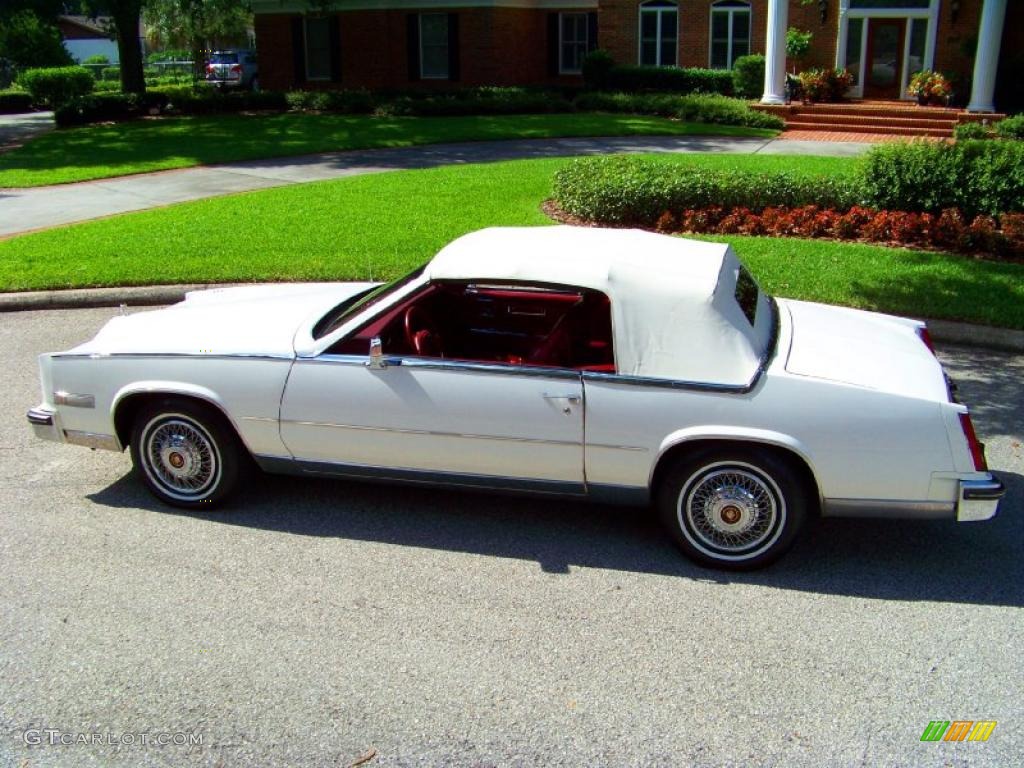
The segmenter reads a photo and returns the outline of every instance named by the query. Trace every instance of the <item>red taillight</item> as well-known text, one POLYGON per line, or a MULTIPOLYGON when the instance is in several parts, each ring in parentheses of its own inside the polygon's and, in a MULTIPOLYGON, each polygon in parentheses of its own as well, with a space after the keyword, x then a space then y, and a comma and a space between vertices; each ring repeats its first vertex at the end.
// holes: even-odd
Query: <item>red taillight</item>
POLYGON ((241 65, 237 64, 231 66, 231 72, 236 73, 241 73, 242 69, 241 65))
POLYGON ((918 329, 918 334, 921 340, 933 355, 935 354, 934 346, 927 327, 922 327, 918 329))
POLYGON ((208 64, 206 68, 207 72, 213 72, 215 68, 213 64, 208 64))
POLYGON ((984 453, 984 447, 977 438, 969 413, 960 413, 959 418, 964 435, 967 441, 974 465, 975 471, 987 471, 987 464, 984 453))

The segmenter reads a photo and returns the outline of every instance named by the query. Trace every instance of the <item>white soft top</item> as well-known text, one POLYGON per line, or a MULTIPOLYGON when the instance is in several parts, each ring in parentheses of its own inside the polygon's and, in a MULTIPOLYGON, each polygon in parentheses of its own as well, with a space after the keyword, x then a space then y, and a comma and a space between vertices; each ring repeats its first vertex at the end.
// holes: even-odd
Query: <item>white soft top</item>
POLYGON ((620 374, 727 385, 747 385, 754 376, 771 334, 770 308, 763 294, 758 297, 756 320, 753 328, 734 297, 740 264, 730 246, 684 239, 637 230, 557 226, 520 228, 490 228, 467 234, 443 248, 427 266, 424 276, 432 280, 512 281, 582 287, 603 292, 611 302, 616 367, 620 374))

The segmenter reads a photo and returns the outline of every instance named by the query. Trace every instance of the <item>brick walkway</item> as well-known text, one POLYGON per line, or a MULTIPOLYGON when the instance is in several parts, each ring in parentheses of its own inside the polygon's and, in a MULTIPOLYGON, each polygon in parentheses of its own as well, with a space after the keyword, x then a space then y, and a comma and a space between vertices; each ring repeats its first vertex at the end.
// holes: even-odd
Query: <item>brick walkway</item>
POLYGON ((788 130, 782 132, 777 138, 781 140, 798 140, 832 142, 850 142, 873 143, 906 140, 918 137, 912 137, 887 134, 880 134, 852 132, 798 130, 788 130))

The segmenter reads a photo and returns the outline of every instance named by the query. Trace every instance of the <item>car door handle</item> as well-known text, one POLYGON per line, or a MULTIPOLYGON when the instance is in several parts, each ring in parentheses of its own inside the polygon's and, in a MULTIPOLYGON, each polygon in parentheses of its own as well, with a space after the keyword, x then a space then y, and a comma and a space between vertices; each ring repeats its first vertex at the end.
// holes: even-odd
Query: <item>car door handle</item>
POLYGON ((581 396, 574 394, 556 394, 544 393, 543 398, 550 400, 565 400, 572 404, 579 404, 581 401, 581 396))

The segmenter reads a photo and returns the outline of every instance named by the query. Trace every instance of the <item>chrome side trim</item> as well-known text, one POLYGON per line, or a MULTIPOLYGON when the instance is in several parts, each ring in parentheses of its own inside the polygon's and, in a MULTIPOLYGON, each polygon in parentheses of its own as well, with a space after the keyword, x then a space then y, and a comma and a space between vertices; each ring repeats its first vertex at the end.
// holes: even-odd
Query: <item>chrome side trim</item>
MULTIPOLYGON (((552 368, 494 363, 449 360, 438 358, 420 358, 384 355, 383 360, 385 364, 384 369, 395 367, 430 370, 443 370, 461 372, 491 373, 505 375, 516 375, 558 379, 580 380, 581 372, 572 369, 552 368)), ((296 358, 296 364, 312 363, 370 367, 368 356, 323 354, 313 358, 296 358)))
POLYGON ((580 441, 567 441, 520 437, 449 432, 445 431, 424 430, 340 424, 328 422, 282 419, 281 424, 292 424, 304 426, 334 428, 361 431, 422 435, 440 437, 447 437, 540 444, 577 446, 582 448, 580 441))
POLYGON ((823 499, 822 517, 848 517, 910 519, 954 519, 956 504, 949 502, 915 501, 867 499, 823 499))
POLYGON ((82 408, 95 408, 95 395, 87 394, 70 393, 63 391, 58 391, 53 394, 54 400, 54 404, 82 408))
POLYGON ((225 353, 209 354, 200 352, 192 353, 148 353, 135 352, 131 353, 55 353, 50 356, 54 358, 71 359, 154 359, 162 358, 173 359, 189 359, 193 358, 216 359, 235 359, 258 360, 290 361, 296 358, 291 354, 253 353, 225 353))
POLYGON ((636 446, 619 445, 599 443, 594 443, 588 442, 585 448, 596 448, 616 450, 636 452, 649 452, 650 449, 646 447, 636 446))
POLYGON ((120 452, 122 448, 118 439, 115 435, 111 435, 75 430, 64 430, 64 436, 67 443, 97 449, 110 450, 120 452))
POLYGON ((277 418, 271 417, 242 416, 238 418, 243 421, 247 421, 267 423, 276 423, 279 421, 277 418))

